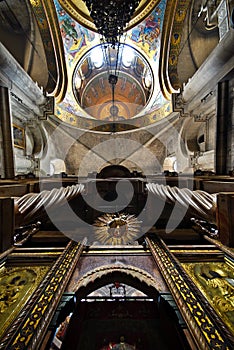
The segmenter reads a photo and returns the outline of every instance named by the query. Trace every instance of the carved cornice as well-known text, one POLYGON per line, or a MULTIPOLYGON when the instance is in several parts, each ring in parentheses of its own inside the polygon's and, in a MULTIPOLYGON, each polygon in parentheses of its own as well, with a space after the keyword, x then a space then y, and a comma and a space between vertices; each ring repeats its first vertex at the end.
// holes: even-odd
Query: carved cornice
POLYGON ((70 241, 61 256, 56 261, 35 292, 31 297, 24 308, 20 313, 9 329, 1 340, 0 349, 37 349, 46 331, 53 316, 55 310, 78 261, 83 249, 83 244, 70 241))
POLYGON ((38 108, 46 102, 46 98, 43 92, 27 73, 24 70, 14 57, 13 57, 2 43, 0 43, 0 64, 1 68, 0 73, 0 84, 5 77, 5 82, 8 82, 4 86, 8 87, 10 91, 11 91, 20 99, 27 105, 32 109, 36 109, 39 114, 39 110, 38 108))
POLYGON ((193 117, 195 123, 196 122, 205 122, 209 120, 211 118, 215 116, 215 104, 209 108, 208 107, 204 110, 203 106, 201 101, 200 109, 196 109, 196 114, 193 114, 192 111, 188 113, 188 107, 184 99, 183 98, 183 91, 179 92, 181 93, 172 93, 172 104, 173 112, 178 112, 180 117, 193 117))
POLYGON ((13 92, 12 91, 10 92, 11 98, 12 115, 18 119, 22 120, 26 123, 32 119, 45 120, 47 119, 47 116, 55 114, 54 113, 54 97, 46 97, 45 103, 41 106, 37 108, 35 105, 33 109, 27 103, 27 101, 25 101, 13 92))
POLYGON ((185 112, 185 103, 183 99, 183 97, 181 93, 172 93, 172 104, 173 112, 179 112, 181 118, 182 117, 190 117, 191 115, 192 114, 186 113, 185 112))
POLYGON ((47 98, 47 102, 44 104, 43 109, 43 117, 38 118, 41 120, 46 120, 47 118, 47 116, 55 114, 54 113, 54 104, 55 106, 54 96, 53 98, 52 96, 47 98))
POLYGON ((183 98, 189 108, 190 111, 195 110, 202 108, 207 109, 207 102, 212 103, 212 101, 215 101, 216 95, 215 91, 218 83, 233 70, 234 62, 233 48, 234 36, 234 30, 229 30, 224 37, 214 49, 206 60, 195 73, 189 81, 183 87, 183 98))
POLYGON ((205 122, 207 121, 214 116, 216 115, 214 113, 208 114, 200 113, 202 114, 196 115, 194 117, 194 122, 205 122))
POLYGON ((229 331, 221 320, 217 315, 214 310, 192 281, 188 276, 178 261, 170 252, 161 239, 153 239, 146 238, 148 245, 157 264, 167 284, 192 335, 199 349, 204 350, 219 349, 228 350, 232 349, 234 345, 233 338, 229 331))
POLYGON ((0 63, 1 67, 0 76, 0 84, 7 87, 9 90, 11 98, 12 114, 18 118, 26 121, 27 120, 32 118, 44 116, 44 120, 48 114, 53 114, 54 97, 46 97, 42 88, 40 88, 24 70, 20 65, 4 46, 0 42, 0 63))
POLYGON ((179 112, 181 117, 193 117, 195 122, 205 122, 216 115, 216 95, 214 91, 210 91, 206 96, 199 101, 199 105, 196 109, 192 110, 189 109, 189 105, 185 100, 183 94, 183 90, 181 89, 179 93, 172 93, 172 103, 173 111, 175 112, 179 112))

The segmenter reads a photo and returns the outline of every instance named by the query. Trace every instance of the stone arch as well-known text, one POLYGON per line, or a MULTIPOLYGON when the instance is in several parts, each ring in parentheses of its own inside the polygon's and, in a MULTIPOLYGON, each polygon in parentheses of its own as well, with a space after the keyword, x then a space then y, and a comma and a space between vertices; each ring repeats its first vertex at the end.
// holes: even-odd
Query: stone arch
POLYGON ((158 296, 158 293, 162 291, 162 285, 161 281, 156 280, 154 277, 144 270, 134 266, 128 265, 114 264, 116 265, 105 265, 94 269, 90 271, 80 278, 79 281, 72 286, 73 291, 76 293, 78 299, 84 298, 87 295, 101 287, 112 282, 117 281, 127 284, 141 291, 150 297, 156 300, 158 296))

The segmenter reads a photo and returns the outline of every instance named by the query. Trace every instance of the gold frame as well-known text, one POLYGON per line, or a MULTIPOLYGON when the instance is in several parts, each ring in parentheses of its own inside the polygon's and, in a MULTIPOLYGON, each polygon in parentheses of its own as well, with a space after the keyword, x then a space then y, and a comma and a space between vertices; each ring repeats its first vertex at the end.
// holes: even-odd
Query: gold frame
POLYGON ((13 130, 13 139, 14 147, 20 148, 21 149, 25 149, 25 129, 15 124, 12 124, 13 130), (20 137, 17 138, 15 134, 15 131, 17 131, 20 136, 20 137))
POLYGON ((51 268, 51 264, 45 265, 35 265, 32 267, 26 264, 16 266, 3 266, 0 270, 0 280, 1 278, 0 288, 2 295, 5 296, 6 301, 1 301, 0 307, 1 311, 0 316, 0 339, 6 330, 17 317, 19 313, 25 306, 32 296, 34 292, 46 275, 51 268), (13 279, 19 276, 27 282, 27 284, 19 285, 12 283, 13 279), (32 274, 31 281, 29 277, 32 272, 35 274, 34 280, 32 274))

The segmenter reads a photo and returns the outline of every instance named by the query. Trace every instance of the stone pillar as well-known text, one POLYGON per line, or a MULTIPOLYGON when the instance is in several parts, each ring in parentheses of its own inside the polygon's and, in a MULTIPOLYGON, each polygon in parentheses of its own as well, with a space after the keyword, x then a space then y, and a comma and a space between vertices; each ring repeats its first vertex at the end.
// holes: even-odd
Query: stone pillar
POLYGON ((3 157, 2 161, 2 165, 4 168, 4 177, 8 179, 13 179, 15 176, 14 167, 13 148, 12 135, 12 131, 11 114, 10 109, 9 92, 7 87, 4 87, 0 86, 0 123, 2 134, 2 143, 3 151, 2 153, 3 157))
POLYGON ((227 175, 227 145, 228 133, 229 111, 229 81, 218 82, 217 106, 217 115, 216 138, 216 157, 215 161, 216 165, 216 175, 227 175))

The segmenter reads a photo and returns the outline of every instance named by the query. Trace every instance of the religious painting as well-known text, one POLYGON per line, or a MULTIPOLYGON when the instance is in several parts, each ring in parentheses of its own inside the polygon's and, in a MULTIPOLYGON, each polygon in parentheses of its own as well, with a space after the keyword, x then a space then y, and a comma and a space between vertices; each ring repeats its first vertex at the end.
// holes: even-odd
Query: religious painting
POLYGON ((67 331, 70 321, 72 314, 71 312, 65 319, 64 321, 60 323, 56 330, 55 334, 50 347, 49 350, 52 350, 59 349, 62 347, 63 341, 67 332, 67 331))
POLYGON ((17 316, 30 297, 44 277, 49 270, 49 266, 33 266, 33 268, 27 266, 17 267, 5 267, 3 266, 0 270, 0 338, 11 323, 17 316))
POLYGON ((225 262, 204 262, 202 263, 183 263, 182 265, 183 267, 196 285, 210 303, 225 324, 226 324, 232 333, 234 330, 234 268, 225 262))
POLYGON ((21 127, 20 127, 15 124, 13 124, 13 134, 14 142, 14 146, 18 148, 25 149, 25 130, 21 127))

